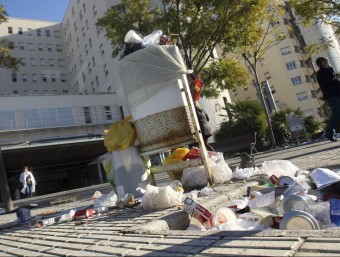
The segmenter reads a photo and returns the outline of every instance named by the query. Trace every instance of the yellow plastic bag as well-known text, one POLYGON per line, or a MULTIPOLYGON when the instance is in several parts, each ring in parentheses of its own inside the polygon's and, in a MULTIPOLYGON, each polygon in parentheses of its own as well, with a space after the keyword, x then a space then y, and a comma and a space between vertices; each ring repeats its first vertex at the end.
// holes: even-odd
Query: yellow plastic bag
POLYGON ((104 132, 106 133, 104 140, 104 144, 108 151, 111 152, 117 150, 124 150, 128 148, 129 146, 133 144, 137 137, 137 136, 133 123, 129 122, 130 121, 132 117, 128 115, 128 117, 121 121, 112 124, 109 129, 109 130, 104 132))
MULTIPOLYGON (((187 154, 190 150, 186 148, 178 148, 165 158, 162 165, 166 165, 178 163, 183 161, 183 159, 187 154)), ((172 180, 178 180, 180 181, 183 174, 183 170, 176 170, 168 172, 168 174, 172 180)))

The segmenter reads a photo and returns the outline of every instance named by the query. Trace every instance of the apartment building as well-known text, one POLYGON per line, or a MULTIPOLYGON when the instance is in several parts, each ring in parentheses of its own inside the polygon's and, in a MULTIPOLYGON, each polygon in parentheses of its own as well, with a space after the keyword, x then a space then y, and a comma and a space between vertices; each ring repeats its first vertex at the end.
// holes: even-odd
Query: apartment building
MULTIPOLYGON (((320 91, 316 80, 314 64, 315 58, 309 58, 306 53, 304 47, 308 41, 307 38, 309 35, 301 33, 301 26, 297 22, 293 12, 286 1, 276 1, 280 4, 277 8, 281 8, 285 13, 276 17, 275 21, 271 22, 270 27, 277 27, 278 33, 285 35, 285 39, 278 44, 268 50, 262 59, 258 62, 258 72, 261 83, 267 81, 275 103, 278 109, 282 109, 287 107, 294 108, 300 108, 306 116, 313 115, 317 120, 322 121, 324 117, 322 109, 322 104, 320 91)), ((230 94, 233 101, 249 99, 258 100, 258 95, 255 87, 256 83, 252 78, 252 82, 246 87, 234 89, 230 94)), ((246 64, 244 68, 251 69, 246 64)), ((269 35, 273 37, 278 35, 269 35)), ((240 60, 243 65, 244 61, 240 60)))
POLYGON ((0 69, 0 79, 1 83, 0 90, 0 95, 20 95, 43 94, 68 94, 70 90, 69 75, 66 57, 62 27, 60 23, 44 21, 22 19, 16 18, 9 18, 8 22, 0 24, 0 38, 12 41, 14 45, 14 50, 10 53, 15 57, 21 60, 18 71, 16 72, 10 70, 0 69))

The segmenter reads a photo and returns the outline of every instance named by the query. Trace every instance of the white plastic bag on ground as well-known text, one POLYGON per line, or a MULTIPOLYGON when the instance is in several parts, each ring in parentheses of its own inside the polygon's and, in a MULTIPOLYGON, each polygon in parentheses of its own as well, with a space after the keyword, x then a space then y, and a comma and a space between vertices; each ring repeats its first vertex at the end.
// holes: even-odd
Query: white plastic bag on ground
POLYGON ((208 163, 211 165, 212 175, 214 183, 218 184, 222 184, 226 182, 230 181, 230 180, 232 176, 232 171, 227 164, 224 159, 223 153, 217 152, 212 155, 208 158, 213 161, 208 163))
POLYGON ((160 187, 156 187, 151 185, 147 185, 142 200, 142 207, 147 210, 154 210, 167 208, 175 206, 181 204, 182 201, 183 191, 178 192, 174 190, 169 186, 160 187))
POLYGON ((261 168, 262 172, 266 174, 270 177, 270 176, 274 175, 279 178, 281 176, 287 176, 294 177, 295 173, 300 169, 290 162, 286 160, 274 160, 272 161, 264 161, 261 168))
POLYGON ((202 165, 203 166, 191 167, 184 169, 183 174, 181 180, 183 187, 203 187, 207 185, 208 178, 207 173, 204 166, 202 165))
POLYGON ((244 169, 237 167, 235 171, 235 172, 232 173, 232 178, 240 179, 244 179, 249 178, 254 175, 255 170, 253 169, 255 168, 244 168, 244 169))
POLYGON ((111 206, 115 206, 117 201, 117 196, 115 192, 113 191, 109 192, 111 193, 106 194, 102 194, 99 198, 95 199, 94 200, 93 204, 94 208, 107 207, 111 206))

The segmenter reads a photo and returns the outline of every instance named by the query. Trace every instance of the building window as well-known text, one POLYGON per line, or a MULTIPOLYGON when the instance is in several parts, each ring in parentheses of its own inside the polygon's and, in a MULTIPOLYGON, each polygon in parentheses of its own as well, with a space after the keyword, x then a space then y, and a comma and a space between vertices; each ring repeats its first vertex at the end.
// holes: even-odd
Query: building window
POLYGON ((96 86, 99 87, 99 80, 97 75, 95 78, 96 82, 96 86))
POLYGON ((79 12, 79 17, 81 21, 83 17, 81 9, 79 12))
POLYGON ((46 37, 50 37, 50 30, 45 30, 45 33, 46 37))
POLYGON ((29 43, 29 50, 33 51, 34 49, 34 44, 33 43, 29 43))
POLYGON ((88 54, 88 47, 86 43, 85 45, 85 50, 87 56, 88 54))
POLYGON ((24 50, 24 43, 23 42, 19 42, 19 48, 20 50, 24 50))
POLYGON ((49 59, 49 64, 50 66, 54 66, 54 59, 49 59))
POLYGON ((22 80, 23 82, 27 82, 28 81, 28 77, 27 74, 22 74, 22 80))
POLYGON ((112 116, 110 106, 104 106, 106 120, 112 120, 112 116))
POLYGON ((62 94, 68 94, 68 90, 62 90, 62 94))
POLYGON ((58 59, 58 64, 60 67, 64 67, 64 59, 58 59))
POLYGON ((46 74, 42 74, 42 82, 47 82, 47 75, 46 74))
POLYGON ((13 94, 18 94, 18 90, 13 90, 13 94))
POLYGON ((84 14, 86 11, 86 6, 84 2, 83 4, 83 8, 84 14))
POLYGON ((40 64, 41 66, 45 66, 45 59, 43 58, 40 59, 40 64))
POLYGON ((95 61, 95 57, 93 55, 92 60, 93 67, 95 67, 96 63, 95 61))
POLYGON ((43 44, 41 43, 38 44, 38 49, 39 51, 43 51, 43 44))
POLYGON ((61 74, 60 76, 61 82, 67 82, 66 75, 65 74, 61 74))
POLYGON ((100 50, 102 57, 104 54, 103 43, 101 43, 100 46, 100 50))
POLYGON ((30 60, 31 66, 36 66, 36 59, 35 58, 31 58, 30 60))
POLYGON ((281 48, 280 51, 281 49, 281 54, 284 55, 290 54, 291 52, 289 45, 288 47, 281 48))
POLYGON ((38 81, 37 76, 36 74, 32 74, 32 82, 37 82, 38 81))
POLYGON ((20 26, 18 29, 18 34, 22 35, 23 34, 23 30, 20 26))
POLYGON ((85 74, 86 73, 82 72, 82 77, 84 83, 86 79, 86 78, 85 74))
POLYGON ((41 36, 41 29, 37 29, 36 34, 37 32, 37 36, 41 36))
POLYGON ((58 52, 62 52, 62 45, 57 44, 56 47, 56 51, 58 52))
POLYGON ((96 9, 96 5, 93 5, 93 16, 96 17, 97 13, 96 9))
POLYGON ((88 64, 88 69, 90 74, 92 72, 91 65, 90 61, 88 64))
POLYGON ((93 39, 89 38, 89 45, 91 49, 92 47, 92 40, 93 39))
POLYGON ((302 82, 301 76, 299 76, 291 78, 292 84, 295 85, 301 84, 302 82))
POLYGON ((108 75, 107 64, 105 64, 103 68, 104 68, 104 73, 106 78, 108 75))
POLYGON ((49 44, 47 46, 49 52, 52 52, 52 46, 53 45, 49 44))
POLYGON ((83 62, 82 55, 80 54, 79 56, 80 64, 84 63, 83 62))
POLYGON ((17 74, 14 73, 10 76, 12 76, 12 82, 17 82, 17 74))
POLYGON ((91 124, 92 122, 91 116, 90 107, 83 107, 83 110, 85 119, 85 123, 87 124, 91 124))
POLYGON ((299 101, 303 101, 308 99, 308 97, 307 92, 302 92, 297 94, 296 94, 299 101))
POLYGON ((21 58, 20 60, 21 66, 26 66, 26 59, 25 58, 21 58))
POLYGON ((82 35, 84 39, 85 36, 85 28, 83 26, 82 31, 82 35))
POLYGON ((288 70, 291 70, 297 68, 296 63, 295 61, 291 61, 291 62, 286 63, 286 66, 288 70))
POLYGON ((56 74, 51 74, 51 80, 52 82, 56 82, 56 74))
POLYGON ((13 28, 12 27, 8 27, 8 34, 13 34, 13 28))
POLYGON ((60 38, 61 37, 60 30, 54 30, 54 35, 56 38, 60 38))
POLYGON ((86 20, 86 29, 89 30, 88 20, 86 20))

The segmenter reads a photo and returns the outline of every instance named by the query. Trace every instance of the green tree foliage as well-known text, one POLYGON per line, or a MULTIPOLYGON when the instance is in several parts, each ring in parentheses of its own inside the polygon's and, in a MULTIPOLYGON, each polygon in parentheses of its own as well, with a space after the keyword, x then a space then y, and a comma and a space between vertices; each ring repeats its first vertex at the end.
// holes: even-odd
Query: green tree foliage
POLYGON ((227 115, 228 120, 226 122, 222 123, 220 129, 216 132, 215 137, 216 141, 221 141, 230 138, 240 136, 251 133, 257 132, 258 137, 260 137, 266 132, 267 128, 266 119, 265 115, 264 110, 260 103, 256 101, 247 100, 243 101, 239 100, 232 103, 226 104, 225 110, 227 111, 228 117, 227 115))
POLYGON ((289 3, 296 13, 303 21, 306 25, 317 20, 321 20, 332 25, 337 27, 337 33, 340 33, 339 27, 340 29, 340 24, 332 18, 336 16, 340 16, 340 2, 336 0, 312 0, 314 1, 306 0, 289 0, 289 3))
MULTIPOLYGON (((10 69, 17 70, 19 62, 19 60, 15 58, 10 55, 10 52, 13 48, 13 43, 5 39, 0 39, 0 68, 10 69)), ((0 24, 7 21, 6 17, 7 13, 1 4, 0 7, 0 24)))
POLYGON ((220 94, 221 90, 228 89, 232 89, 241 86, 245 86, 249 77, 249 73, 241 66, 238 60, 232 59, 224 59, 218 62, 214 62, 202 70, 201 77, 205 84, 202 91, 201 95, 208 97, 216 97, 220 94))
POLYGON ((304 123, 307 134, 310 137, 314 135, 316 133, 320 131, 320 128, 321 124, 317 121, 315 120, 314 116, 311 116, 305 117, 304 113, 299 109, 286 108, 281 110, 280 110, 271 114, 271 117, 275 139, 278 145, 281 146, 291 141, 291 134, 288 125, 287 118, 288 114, 292 112, 299 116, 303 118, 304 123))
MULTIPOLYGON (((258 29, 253 24, 257 22, 261 17, 259 15, 266 6, 267 0, 257 0, 227 1, 214 0, 210 1, 200 0, 160 0, 163 4, 160 9, 153 5, 153 1, 149 0, 122 0, 122 5, 108 10, 104 16, 98 20, 97 24, 99 28, 105 29, 107 36, 111 41, 113 46, 113 56, 116 56, 123 47, 123 40, 126 33, 132 28, 144 36, 150 33, 155 29, 162 29, 165 34, 173 34, 178 36, 178 44, 184 56, 185 63, 189 69, 193 69, 195 74, 198 74, 205 69, 211 60, 212 53, 217 46, 224 45, 229 52, 239 45, 240 34, 244 34, 244 29, 258 29)), ((203 95, 210 96, 216 96, 220 90, 233 88, 235 86, 243 86, 246 82, 244 69, 237 65, 231 67, 232 61, 225 61, 206 71, 205 79, 207 79, 206 86, 208 90, 204 90, 203 95), (216 74, 217 71, 226 73, 214 77, 209 77, 209 74, 216 74), (231 68, 233 68, 233 73, 226 71, 231 68)))

